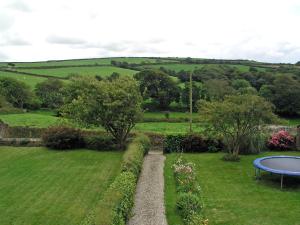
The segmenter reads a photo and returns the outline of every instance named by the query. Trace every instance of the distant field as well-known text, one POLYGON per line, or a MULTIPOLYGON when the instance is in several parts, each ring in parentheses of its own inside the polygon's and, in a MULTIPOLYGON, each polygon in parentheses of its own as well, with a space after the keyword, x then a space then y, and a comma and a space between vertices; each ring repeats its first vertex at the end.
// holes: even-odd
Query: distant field
POLYGON ((6 72, 0 71, 0 77, 10 77, 16 79, 25 83, 31 87, 32 88, 34 88, 35 87, 37 83, 43 82, 47 78, 38 77, 27 75, 26 75, 15 73, 6 72))
POLYGON ((107 189, 119 173, 122 156, 122 152, 104 152, 87 150, 59 151, 52 151, 45 148, 30 147, 0 147, 0 197, 1 201, 0 206, 0 225, 61 225, 82 224, 88 214, 94 210, 105 195, 107 189))
MULTIPOLYGON (((20 67, 31 67, 52 66, 64 66, 85 65, 110 65, 112 60, 122 62, 135 63, 139 64, 142 63, 146 63, 167 62, 176 62, 173 60, 161 59, 157 61, 156 59, 144 58, 139 58, 123 57, 120 57, 116 58, 105 58, 87 59, 83 59, 65 60, 49 61, 37 62, 33 62, 15 63, 15 66, 20 67)), ((5 66, 8 64, 6 63, 0 63, 0 66, 5 66)))
POLYGON ((112 74, 114 72, 116 72, 122 75, 127 75, 131 76, 137 72, 137 71, 116 67, 108 66, 99 67, 95 66, 96 67, 71 67, 61 68, 41 69, 19 69, 18 71, 26 72, 34 74, 43 75, 47 75, 55 77, 59 77, 66 78, 72 75, 80 75, 93 76, 97 75, 102 76, 108 76, 112 74))

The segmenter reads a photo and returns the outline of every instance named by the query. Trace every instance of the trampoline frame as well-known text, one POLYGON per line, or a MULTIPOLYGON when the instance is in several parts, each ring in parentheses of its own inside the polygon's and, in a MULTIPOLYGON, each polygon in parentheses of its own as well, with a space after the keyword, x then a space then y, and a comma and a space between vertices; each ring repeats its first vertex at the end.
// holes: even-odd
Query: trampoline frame
POLYGON ((278 158, 288 158, 299 159, 300 161, 300 157, 296 156, 268 156, 266 157, 258 158, 253 161, 253 164, 255 168, 255 175, 256 179, 260 179, 260 174, 261 170, 263 170, 272 173, 281 175, 281 190, 283 187, 283 179, 284 175, 293 176, 300 176, 300 171, 298 172, 294 172, 286 170, 278 170, 267 167, 262 165, 261 162, 262 161, 267 159, 278 158))

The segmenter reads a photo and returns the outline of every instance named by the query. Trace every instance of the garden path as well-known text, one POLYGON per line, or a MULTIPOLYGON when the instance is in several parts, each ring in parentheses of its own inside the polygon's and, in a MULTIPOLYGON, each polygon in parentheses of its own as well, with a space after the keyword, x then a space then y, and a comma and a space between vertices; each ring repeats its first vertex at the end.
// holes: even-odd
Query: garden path
POLYGON ((128 225, 167 225, 167 222, 165 214, 164 197, 164 178, 163 174, 165 157, 161 151, 150 151, 148 155, 146 155, 143 164, 143 168, 138 182, 137 187, 135 198, 135 205, 133 211, 133 217, 129 220, 128 225))

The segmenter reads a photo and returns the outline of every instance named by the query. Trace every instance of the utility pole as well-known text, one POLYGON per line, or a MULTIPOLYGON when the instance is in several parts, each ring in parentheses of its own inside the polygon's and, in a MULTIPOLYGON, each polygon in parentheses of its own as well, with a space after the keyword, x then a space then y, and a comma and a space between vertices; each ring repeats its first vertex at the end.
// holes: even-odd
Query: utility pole
POLYGON ((192 76, 193 72, 191 71, 189 74, 189 105, 190 111, 189 126, 190 130, 189 128, 190 133, 192 133, 192 120, 193 112, 192 97, 193 92, 192 89, 193 85, 192 84, 192 76))

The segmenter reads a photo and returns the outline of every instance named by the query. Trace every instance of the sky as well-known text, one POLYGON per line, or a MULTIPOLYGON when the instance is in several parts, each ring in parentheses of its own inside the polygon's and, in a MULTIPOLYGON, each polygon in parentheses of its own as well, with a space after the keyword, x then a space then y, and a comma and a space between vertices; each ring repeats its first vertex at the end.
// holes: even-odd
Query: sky
POLYGON ((232 59, 247 59, 268 62, 294 63, 300 60, 300 0, 174 0, 18 0, 0 0, 0 61, 35 61, 82 58, 129 56, 144 57, 148 56, 163 57, 186 57, 232 59))

